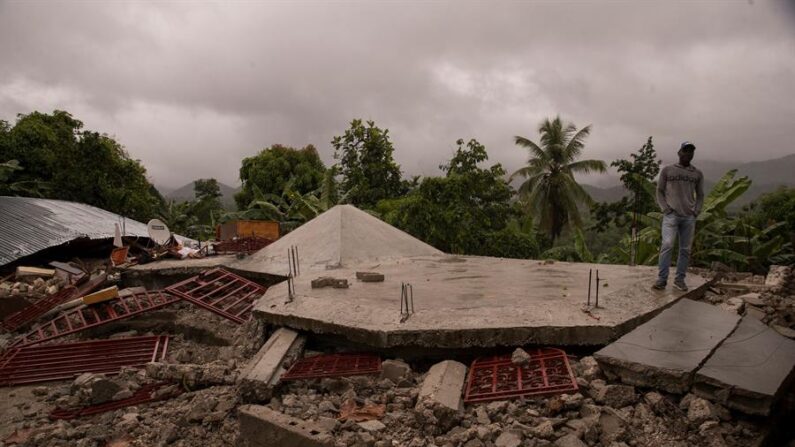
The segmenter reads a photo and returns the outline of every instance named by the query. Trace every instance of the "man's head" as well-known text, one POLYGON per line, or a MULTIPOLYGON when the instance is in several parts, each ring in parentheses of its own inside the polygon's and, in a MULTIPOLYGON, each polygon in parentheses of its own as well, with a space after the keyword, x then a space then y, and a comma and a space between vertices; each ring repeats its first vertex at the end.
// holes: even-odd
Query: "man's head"
POLYGON ((692 142, 687 141, 682 143, 678 152, 679 159, 679 163, 683 166, 688 166, 692 160, 694 156, 695 146, 692 142))

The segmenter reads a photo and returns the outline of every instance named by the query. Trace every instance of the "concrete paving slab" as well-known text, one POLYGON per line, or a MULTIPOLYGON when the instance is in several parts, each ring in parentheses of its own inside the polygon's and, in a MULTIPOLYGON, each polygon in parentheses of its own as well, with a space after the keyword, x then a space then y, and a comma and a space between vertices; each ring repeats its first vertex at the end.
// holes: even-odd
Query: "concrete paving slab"
POLYGON ((290 364, 301 356, 306 339, 295 331, 284 328, 279 328, 271 336, 247 365, 241 373, 240 385, 238 391, 243 401, 248 402, 261 402, 269 400, 272 396, 273 389, 277 386, 280 378, 286 371, 290 364))
POLYGON ((731 408, 751 414, 769 415, 778 397, 787 390, 792 381, 795 368, 795 341, 785 338, 766 325, 753 318, 745 317, 731 336, 724 341, 696 374, 693 389, 695 393, 703 397, 723 404, 731 408))
MULTIPOLYGON (((336 334, 358 343, 380 348, 408 346, 452 348, 537 345, 605 345, 652 317, 663 308, 684 296, 696 296, 703 292, 707 280, 697 276, 687 278, 693 289, 685 295, 671 288, 664 291, 651 290, 657 273, 654 267, 555 262, 550 264, 539 261, 470 256, 447 255, 409 258, 333 270, 333 277, 348 279, 348 289, 313 289, 310 282, 317 276, 303 273, 295 279, 295 297, 290 301, 286 283, 271 286, 255 307, 254 316, 268 323, 321 334, 336 334), (591 309, 590 315, 582 311, 587 299, 589 269, 599 270, 603 286, 600 290, 600 308, 591 309), (403 322, 400 313, 400 295, 402 282, 413 284, 415 313, 403 322), (383 282, 364 282, 356 279, 356 271, 374 271, 386 275, 383 282)), ((595 300, 595 287, 591 299, 595 300)))
POLYGON ((657 388, 674 393, 683 393, 690 389, 695 372, 718 346, 736 327, 741 317, 727 312, 709 304, 683 299, 650 320, 593 355, 607 375, 619 376, 624 383, 633 385, 657 388))
POLYGON ((240 423, 240 434, 242 439, 246 441, 248 447, 334 447, 334 438, 323 425, 295 418, 259 405, 244 405, 237 410, 240 423))

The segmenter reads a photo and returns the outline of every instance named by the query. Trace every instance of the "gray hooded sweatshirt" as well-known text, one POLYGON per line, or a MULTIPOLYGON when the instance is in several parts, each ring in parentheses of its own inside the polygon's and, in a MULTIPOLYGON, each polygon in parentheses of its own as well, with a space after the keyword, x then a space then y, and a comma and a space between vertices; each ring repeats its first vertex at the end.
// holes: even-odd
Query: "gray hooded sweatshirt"
POLYGON ((704 199, 703 182, 703 175, 701 171, 692 166, 684 167, 677 163, 663 168, 659 176, 656 193, 658 205, 664 214, 672 211, 681 216, 697 216, 701 211, 704 199))

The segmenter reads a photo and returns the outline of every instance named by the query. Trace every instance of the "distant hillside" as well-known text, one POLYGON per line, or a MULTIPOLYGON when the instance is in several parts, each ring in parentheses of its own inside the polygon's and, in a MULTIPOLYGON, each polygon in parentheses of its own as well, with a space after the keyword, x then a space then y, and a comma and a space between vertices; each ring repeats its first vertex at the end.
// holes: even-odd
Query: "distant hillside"
MULTIPOLYGON (((161 193, 167 200, 184 201, 195 200, 194 183, 191 182, 170 192, 165 192, 164 189, 160 189, 161 193)), ((234 210, 236 207, 234 200, 234 196, 241 188, 235 188, 219 182, 219 185, 222 196, 221 200, 223 208, 230 210, 234 210)))
MULTIPOLYGON (((752 181, 752 185, 747 192, 734 203, 735 207, 740 207, 751 202, 763 194, 773 191, 780 186, 795 186, 795 153, 776 159, 738 164, 719 161, 707 160, 695 160, 694 165, 701 169, 705 177, 705 192, 709 191, 721 176, 731 169, 738 169, 738 176, 747 175, 752 181)), ((589 185, 583 185, 586 190, 596 202, 613 202, 621 199, 627 192, 622 185, 618 185, 606 188, 589 185)))

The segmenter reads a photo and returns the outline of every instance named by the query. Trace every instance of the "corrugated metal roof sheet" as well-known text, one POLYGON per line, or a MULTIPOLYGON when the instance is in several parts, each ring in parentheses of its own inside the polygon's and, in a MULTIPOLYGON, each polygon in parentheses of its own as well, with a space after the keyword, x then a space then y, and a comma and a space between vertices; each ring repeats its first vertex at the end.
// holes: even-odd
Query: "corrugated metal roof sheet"
MULTIPOLYGON (((94 239, 113 238, 116 222, 123 229, 123 235, 148 237, 146 224, 86 204, 57 200, 20 197, 12 197, 0 196, 0 265, 4 265, 24 256, 83 237, 94 239)), ((177 236, 178 240, 192 240, 177 236)))

